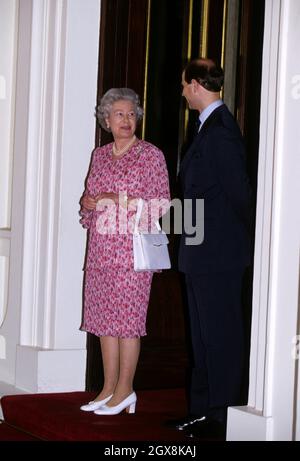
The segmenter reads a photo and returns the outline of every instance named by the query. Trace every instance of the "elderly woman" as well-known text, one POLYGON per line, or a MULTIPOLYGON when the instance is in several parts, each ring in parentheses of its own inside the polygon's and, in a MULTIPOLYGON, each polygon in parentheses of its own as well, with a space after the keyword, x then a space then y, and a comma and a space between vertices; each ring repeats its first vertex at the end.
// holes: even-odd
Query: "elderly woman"
POLYGON ((133 382, 140 350, 140 337, 146 335, 145 325, 153 272, 135 272, 133 263, 132 222, 132 214, 135 214, 137 199, 143 198, 144 204, 153 203, 153 199, 164 199, 165 208, 161 212, 166 211, 169 200, 169 185, 167 169, 163 153, 154 145, 139 139, 135 135, 137 124, 142 118, 144 110, 140 107, 138 95, 132 90, 127 88, 109 89, 102 98, 97 112, 98 120, 102 127, 113 134, 114 142, 94 150, 84 193, 81 199, 81 224, 89 230, 89 234, 85 272, 84 301, 84 314, 81 329, 99 337, 100 341, 104 373, 104 385, 96 399, 80 408, 85 411, 93 411, 97 414, 106 415, 118 414, 125 409, 131 413, 135 413, 136 394, 133 390, 133 382), (127 216, 128 229, 124 231, 124 221, 120 227, 120 216, 127 216))

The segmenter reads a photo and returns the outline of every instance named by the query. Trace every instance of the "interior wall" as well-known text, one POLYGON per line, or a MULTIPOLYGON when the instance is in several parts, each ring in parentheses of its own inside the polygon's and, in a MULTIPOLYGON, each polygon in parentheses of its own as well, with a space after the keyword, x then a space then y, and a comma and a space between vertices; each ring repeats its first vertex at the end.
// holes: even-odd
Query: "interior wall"
POLYGON ((79 331, 82 309, 82 270, 85 252, 86 232, 79 224, 79 200, 84 187, 84 180, 94 146, 95 120, 94 115, 97 91, 97 69, 99 40, 100 0, 19 0, 16 95, 14 121, 14 155, 12 201, 11 247, 7 310, 0 332, 5 341, 5 352, 0 359, 0 381, 5 389, 7 384, 24 391, 35 392, 84 390, 85 384, 86 350, 86 333, 79 331))

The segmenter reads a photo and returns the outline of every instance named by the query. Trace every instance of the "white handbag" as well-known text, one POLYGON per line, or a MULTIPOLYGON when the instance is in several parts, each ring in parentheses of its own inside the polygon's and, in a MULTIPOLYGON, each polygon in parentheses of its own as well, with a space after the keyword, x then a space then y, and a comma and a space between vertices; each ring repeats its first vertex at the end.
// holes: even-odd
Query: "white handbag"
POLYGON ((157 233, 143 233, 139 232, 138 228, 141 216, 143 205, 143 200, 139 199, 137 208, 133 238, 134 269, 136 271, 152 271, 164 269, 169 269, 171 265, 168 249, 168 244, 169 242, 167 236, 160 226, 158 221, 155 223, 157 227, 157 233))

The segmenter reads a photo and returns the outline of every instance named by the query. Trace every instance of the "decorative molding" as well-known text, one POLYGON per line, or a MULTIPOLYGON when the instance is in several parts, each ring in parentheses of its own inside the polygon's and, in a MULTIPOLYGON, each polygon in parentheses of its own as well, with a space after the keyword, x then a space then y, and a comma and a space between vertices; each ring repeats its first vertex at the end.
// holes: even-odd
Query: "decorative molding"
POLYGON ((295 0, 266 0, 261 113, 260 150, 259 155, 255 260, 254 273, 249 399, 247 407, 236 409, 236 413, 229 411, 228 428, 233 440, 254 440, 291 441, 299 438, 299 386, 298 381, 299 369, 297 359, 297 334, 299 326, 299 245, 300 217, 298 211, 298 198, 300 193, 299 176, 299 155, 297 148, 299 141, 298 119, 299 105, 291 93, 294 75, 299 71, 299 58, 292 44, 299 42, 299 29, 297 19, 300 13, 300 3, 295 0), (257 415, 254 419, 251 413, 257 415))
POLYGON ((1 1, 0 10, 0 40, 2 48, 0 58, 0 67, 2 75, 0 75, 0 117, 1 121, 0 130, 0 144, 1 158, 0 181, 0 198, 1 202, 0 215, 0 228, 11 228, 11 206, 12 184, 12 175, 13 155, 14 145, 13 141, 14 133, 15 107, 16 71, 17 55, 18 19, 19 0, 1 1))
POLYGON ((258 179, 256 222, 253 294, 252 332, 251 341, 250 375, 249 394, 249 405, 259 410, 263 410, 264 402, 264 387, 266 359, 269 285, 271 232, 271 222, 272 218, 274 151, 276 118, 278 53, 280 25, 280 1, 266 0, 263 64, 263 72, 261 102, 260 145, 259 154, 258 179))
POLYGON ((298 124, 299 104, 293 97, 291 93, 293 76, 298 73, 300 64, 299 55, 295 52, 294 43, 298 43, 300 38, 298 23, 300 12, 300 3, 295 0, 286 0, 281 2, 280 19, 280 36, 278 62, 277 105, 276 132, 274 158, 274 189, 272 223, 273 234, 271 244, 271 271, 269 302, 271 307, 268 322, 267 345, 266 388, 264 404, 264 412, 267 416, 272 415, 274 419, 274 426, 272 436, 274 440, 292 440, 294 422, 300 419, 295 411, 294 402, 297 394, 296 369, 296 361, 292 355, 292 341, 297 332, 299 289, 299 257, 300 214, 294 211, 298 209, 298 198, 300 194, 299 176, 300 162, 298 148, 300 140, 298 124))
POLYGON ((266 420, 264 412, 264 407, 266 383, 267 344, 269 297, 270 267, 272 231, 272 217, 274 178, 273 174, 274 166, 275 133, 276 123, 278 63, 278 55, 280 31, 280 17, 281 1, 266 0, 265 9, 265 20, 263 58, 260 123, 260 137, 257 196, 255 244, 253 289, 250 364, 248 406, 228 409, 227 440, 268 440, 273 418, 266 420))
POLYGON ((48 348, 52 346, 53 328, 53 306, 55 306, 56 262, 56 253, 58 242, 58 220, 60 180, 61 134, 63 103, 64 61, 66 18, 66 3, 59 0, 33 0, 31 51, 31 66, 29 100, 27 162, 25 204, 25 211, 22 299, 21 327, 20 340, 21 345, 36 346, 48 348))

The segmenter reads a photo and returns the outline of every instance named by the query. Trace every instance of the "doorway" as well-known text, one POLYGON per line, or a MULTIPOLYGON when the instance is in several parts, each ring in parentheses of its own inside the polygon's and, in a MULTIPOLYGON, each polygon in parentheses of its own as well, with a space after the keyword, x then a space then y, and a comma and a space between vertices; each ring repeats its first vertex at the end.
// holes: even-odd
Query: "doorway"
MULTIPOLYGON (((172 198, 179 197, 178 171, 180 162, 191 139, 197 114, 187 110, 181 94, 181 74, 183 66, 188 59, 200 56, 208 56, 218 60, 224 67, 227 80, 224 97, 238 121, 243 132, 248 150, 249 174, 255 191, 256 183, 260 97, 261 62, 264 16, 264 1, 256 2, 249 0, 102 0, 101 11, 98 98, 111 87, 130 87, 139 94, 145 110, 145 115, 139 136, 156 145, 164 152, 169 172, 172 198), (231 40, 229 52, 229 36, 231 40)), ((178 236, 171 233, 169 237, 172 269, 154 276, 147 321, 147 336, 142 339, 141 354, 135 380, 135 389, 183 387, 186 383, 190 358, 190 349, 184 285, 181 274, 176 271, 178 236)), ((88 349, 86 383, 87 390, 96 391, 102 386, 103 378, 99 339, 88 333, 87 345, 88 349)), ((250 268, 245 281, 244 300, 248 349, 250 340, 252 272, 250 268)), ((110 135, 97 126, 95 144, 102 145, 111 141, 110 135)), ((248 375, 245 369, 244 399, 247 395, 248 375)))

